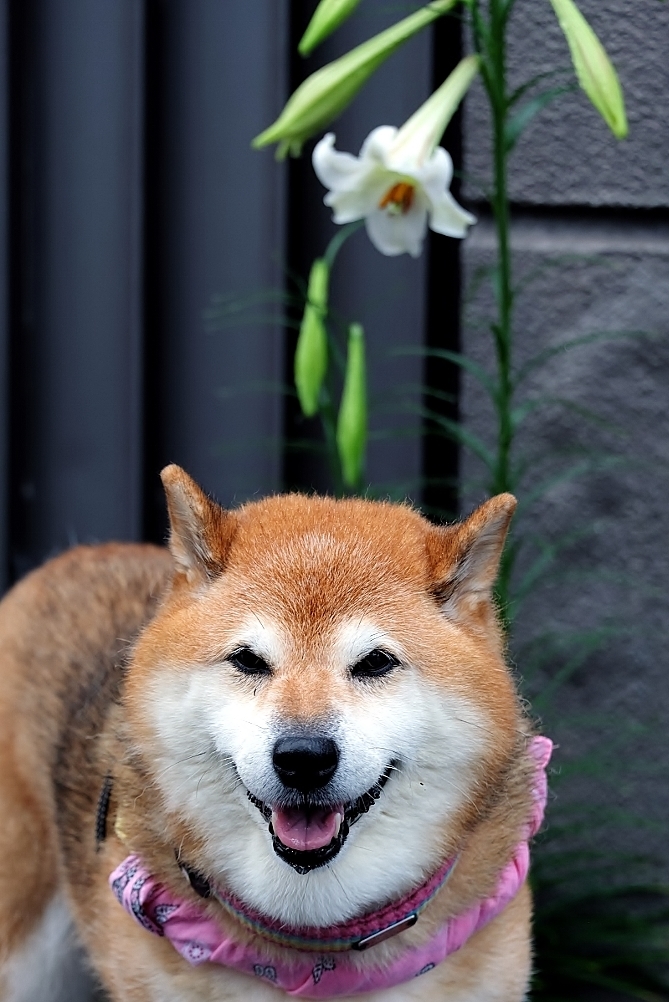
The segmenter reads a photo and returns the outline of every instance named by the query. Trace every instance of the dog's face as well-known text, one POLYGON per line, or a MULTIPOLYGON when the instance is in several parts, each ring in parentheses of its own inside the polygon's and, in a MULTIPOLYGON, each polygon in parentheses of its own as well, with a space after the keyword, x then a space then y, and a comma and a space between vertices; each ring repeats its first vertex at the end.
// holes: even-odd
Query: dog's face
POLYGON ((170 468, 166 476, 177 571, 171 596, 139 644, 128 678, 127 707, 133 734, 161 792, 168 812, 188 825, 202 845, 201 868, 262 913, 294 925, 331 925, 391 899, 422 881, 451 852, 476 814, 482 794, 513 752, 519 718, 517 700, 502 658, 490 593, 513 499, 495 499, 462 526, 436 530, 409 508, 358 501, 341 502, 296 496, 273 498, 228 514, 213 506, 181 472, 170 468))

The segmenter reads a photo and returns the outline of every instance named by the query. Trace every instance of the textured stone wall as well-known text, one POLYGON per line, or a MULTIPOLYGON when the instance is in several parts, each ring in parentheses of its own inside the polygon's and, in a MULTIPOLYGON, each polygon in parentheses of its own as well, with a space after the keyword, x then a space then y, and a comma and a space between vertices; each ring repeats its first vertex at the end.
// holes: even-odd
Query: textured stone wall
MULTIPOLYGON (((650 826, 621 829, 616 839, 667 856, 666 833, 669 816, 666 733, 669 716, 669 130, 666 111, 669 88, 669 6, 650 0, 582 0, 581 6, 616 62, 626 96, 631 136, 622 143, 612 137, 581 91, 566 95, 537 118, 520 141, 512 161, 510 183, 514 206, 512 233, 514 272, 520 284, 515 321, 516 355, 520 364, 545 348, 598 331, 612 334, 556 356, 526 380, 520 398, 551 397, 552 403, 528 416, 519 437, 519 456, 529 461, 520 500, 552 481, 544 497, 521 506, 517 527, 534 540, 520 562, 521 575, 544 545, 562 543, 546 577, 531 586, 520 613, 513 651, 521 674, 535 690, 571 658, 574 672, 542 711, 561 744, 556 761, 565 765, 586 751, 607 753, 608 765, 579 785, 591 802, 634 812, 650 826), (587 640, 593 652, 575 666, 587 640), (533 676, 535 661, 544 664, 533 676)), ((516 0, 509 57, 512 82, 569 64, 569 53, 547 0, 516 0)), ((468 290, 463 337, 464 351, 489 367, 492 360, 488 321, 494 305, 488 282, 471 292, 481 268, 491 263, 494 249, 493 225, 481 210, 481 219, 463 248, 468 290)), ((469 96, 465 113, 465 191, 474 204, 491 168, 487 112, 481 87, 469 96)), ((471 429, 489 439, 494 425, 492 410, 477 384, 468 378, 464 385, 463 414, 471 429)), ((471 507, 484 493, 481 467, 469 457, 464 462, 465 507, 471 507)))
MULTIPOLYGON (((535 118, 516 147, 510 190, 515 202, 536 206, 591 206, 652 208, 669 206, 669 125, 666 102, 669 91, 669 7, 658 0, 582 0, 579 5, 604 43, 617 68, 626 98, 630 130, 628 139, 621 143, 614 139, 580 90, 561 98, 535 118)), ((535 75, 571 66, 567 46, 548 0, 516 0, 512 22, 508 61, 512 88, 535 75)), ((489 176, 489 151, 486 105, 479 87, 467 101, 465 134, 466 171, 471 177, 466 193, 477 198, 476 179, 489 176)), ((548 87, 561 82, 563 78, 547 79, 548 87)))

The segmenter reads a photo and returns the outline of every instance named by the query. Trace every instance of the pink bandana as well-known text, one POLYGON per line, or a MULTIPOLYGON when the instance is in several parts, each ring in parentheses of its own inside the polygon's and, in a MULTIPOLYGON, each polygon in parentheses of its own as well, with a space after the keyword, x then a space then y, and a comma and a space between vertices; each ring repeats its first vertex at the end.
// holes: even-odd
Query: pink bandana
POLYGON ((522 886, 529 870, 529 839, 538 831, 543 819, 547 793, 546 767, 552 752, 552 742, 544 737, 534 737, 528 749, 536 764, 532 811, 513 856, 500 873, 494 893, 443 924, 426 944, 409 949, 383 967, 357 968, 341 960, 341 951, 364 946, 364 940, 379 942, 415 923, 420 912, 441 888, 452 871, 455 861, 448 861, 426 883, 405 898, 365 917, 327 929, 288 930, 255 914, 230 895, 214 893, 226 909, 261 936, 296 948, 296 956, 287 961, 269 960, 260 943, 239 943, 194 903, 179 899, 152 876, 136 855, 128 856, 110 876, 109 883, 119 902, 147 931, 166 937, 191 966, 207 962, 220 964, 265 980, 291 995, 313 999, 349 996, 399 985, 434 968, 507 907, 522 886), (303 955, 305 950, 318 951, 311 957, 303 955))

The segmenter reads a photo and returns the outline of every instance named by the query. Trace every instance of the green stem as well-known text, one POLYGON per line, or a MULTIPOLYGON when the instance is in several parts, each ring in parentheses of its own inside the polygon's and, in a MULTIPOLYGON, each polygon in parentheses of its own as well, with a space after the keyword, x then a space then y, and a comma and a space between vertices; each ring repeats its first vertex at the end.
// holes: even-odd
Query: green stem
POLYGON ((338 230, 330 241, 323 256, 323 258, 331 271, 339 251, 348 238, 363 226, 365 221, 361 219, 345 225, 339 230, 338 230))

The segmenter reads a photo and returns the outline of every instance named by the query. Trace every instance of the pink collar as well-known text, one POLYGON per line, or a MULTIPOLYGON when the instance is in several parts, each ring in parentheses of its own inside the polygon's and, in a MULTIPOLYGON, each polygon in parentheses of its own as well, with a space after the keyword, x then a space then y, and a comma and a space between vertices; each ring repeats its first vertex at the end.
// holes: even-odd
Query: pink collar
POLYGON ((448 860, 426 883, 401 900, 355 920, 325 929, 287 929, 252 911, 233 896, 216 891, 215 897, 238 921, 261 937, 250 943, 239 942, 193 903, 179 898, 157 881, 134 854, 126 858, 109 877, 110 886, 121 904, 147 931, 166 937, 189 964, 216 963, 262 978, 291 995, 309 998, 337 998, 391 987, 427 972, 461 947, 472 935, 503 911, 524 883, 530 866, 528 840, 537 832, 543 819, 547 792, 546 768, 552 752, 552 741, 543 737, 534 737, 528 747, 536 766, 532 813, 513 856, 500 873, 494 893, 443 924, 425 945, 410 947, 382 968, 372 964, 359 967, 340 955, 342 951, 368 949, 415 924, 421 912, 449 878, 456 860, 448 860), (275 961, 263 947, 263 939, 294 949, 296 954, 288 960, 275 961), (318 951, 315 957, 305 956, 305 951, 318 951))

